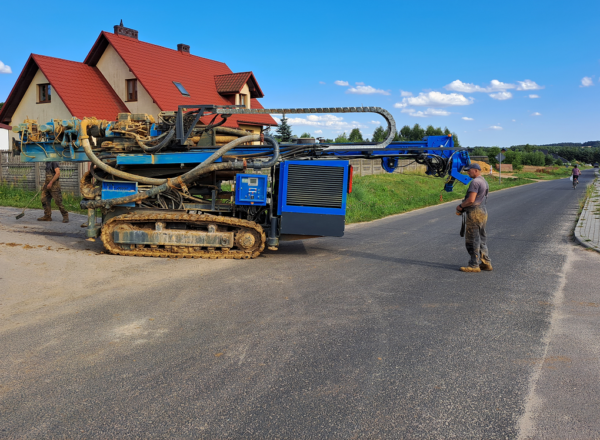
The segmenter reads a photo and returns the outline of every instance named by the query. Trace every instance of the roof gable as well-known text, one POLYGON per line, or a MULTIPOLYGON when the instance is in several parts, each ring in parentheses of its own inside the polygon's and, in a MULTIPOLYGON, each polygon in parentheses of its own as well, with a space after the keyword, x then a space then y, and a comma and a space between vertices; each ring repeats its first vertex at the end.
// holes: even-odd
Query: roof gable
MULTIPOLYGON (((162 111, 172 111, 177 110, 178 106, 187 104, 194 105, 202 104, 225 105, 231 105, 230 101, 218 92, 214 76, 229 75, 233 73, 225 63, 200 57, 144 42, 125 36, 102 32, 84 62, 90 66, 95 66, 109 43, 112 46, 154 101, 162 111), (183 86, 190 96, 186 98, 173 83, 178 82, 183 86)), ((244 120, 250 120, 259 125, 277 125, 270 115, 243 115, 244 120)), ((235 115, 227 119, 225 126, 237 126, 240 116, 235 115)), ((250 103, 255 108, 262 108, 254 98, 250 103)), ((247 72, 247 78, 252 78, 254 86, 258 86, 251 72, 247 72)))
POLYGON ((238 94, 247 83, 250 91, 250 93, 252 98, 261 98, 264 96, 252 72, 243 72, 239 73, 235 73, 220 75, 215 75, 215 84, 218 93, 222 95, 238 94))
POLYGON ((31 54, 26 64, 0 113, 0 121, 7 121, 11 119, 35 75, 39 68, 50 83, 54 91, 61 99, 71 114, 77 118, 90 117, 96 117, 102 119, 114 120, 119 112, 128 112, 127 108, 108 83, 98 69, 82 63, 56 58, 39 55, 31 54))

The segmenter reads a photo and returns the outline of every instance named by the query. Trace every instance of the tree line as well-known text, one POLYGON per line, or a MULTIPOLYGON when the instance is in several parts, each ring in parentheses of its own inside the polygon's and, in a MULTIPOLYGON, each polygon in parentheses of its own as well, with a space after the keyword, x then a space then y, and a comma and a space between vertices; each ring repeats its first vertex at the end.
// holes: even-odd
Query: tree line
MULTIPOLYGON (((430 125, 423 129, 417 122, 412 128, 406 125, 396 132, 394 141, 420 141, 426 136, 433 136, 452 135, 454 141, 455 147, 460 147, 457 135, 453 133, 446 127, 442 130, 440 126, 436 128, 430 125)), ((388 136, 389 132, 382 127, 378 126, 373 133, 371 139, 365 138, 359 128, 353 128, 348 136, 345 131, 334 139, 319 138, 324 143, 357 143, 370 142, 379 143, 384 141, 388 136)), ((274 136, 280 142, 292 142, 295 137, 293 134, 291 126, 284 114, 274 136)), ((299 137, 304 138, 310 138, 314 137, 309 133, 305 132, 299 137)), ((269 129, 266 134, 271 134, 269 129)))
MULTIPOLYGON (((563 166, 566 162, 555 156, 559 156, 570 163, 588 163, 593 164, 600 161, 600 148, 582 147, 583 146, 571 147, 548 147, 540 148, 541 146, 526 144, 527 145, 512 146, 503 153, 505 157, 504 164, 512 164, 514 169, 519 170, 525 165, 540 166, 553 166, 551 165, 563 166)), ((476 147, 470 150, 470 156, 487 156, 491 165, 498 164, 496 157, 501 151, 500 147, 476 147)))

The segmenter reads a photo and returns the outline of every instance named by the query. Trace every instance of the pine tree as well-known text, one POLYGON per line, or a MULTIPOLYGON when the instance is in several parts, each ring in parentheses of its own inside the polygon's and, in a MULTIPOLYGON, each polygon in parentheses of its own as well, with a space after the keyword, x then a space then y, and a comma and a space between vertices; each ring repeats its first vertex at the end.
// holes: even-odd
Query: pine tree
POLYGON ((360 131, 359 128, 353 128, 348 138, 349 142, 355 143, 364 142, 364 140, 360 131))
POLYGON ((279 126, 276 131, 278 133, 280 142, 290 142, 292 137, 292 131, 291 126, 287 123, 288 119, 283 115, 279 126))
POLYGON ((373 138, 373 142, 379 143, 384 141, 385 140, 387 136, 387 132, 380 126, 379 126, 374 130, 372 140, 373 138))

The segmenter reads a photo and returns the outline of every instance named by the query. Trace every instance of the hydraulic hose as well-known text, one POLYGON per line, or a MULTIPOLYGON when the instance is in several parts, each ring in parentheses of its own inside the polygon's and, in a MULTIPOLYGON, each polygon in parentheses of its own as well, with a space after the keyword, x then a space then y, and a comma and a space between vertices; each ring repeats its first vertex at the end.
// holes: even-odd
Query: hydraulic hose
MULTIPOLYGON (((145 199, 153 197, 169 189, 169 182, 163 184, 155 187, 147 191, 138 193, 123 197, 111 199, 99 200, 83 200, 79 203, 82 209, 97 208, 104 208, 108 209, 114 205, 141 201, 145 199)), ((241 170, 245 168, 245 162, 224 162, 205 166, 198 175, 206 174, 214 171, 225 170, 241 170)))
POLYGON ((152 153, 160 151, 163 148, 171 141, 175 134, 175 130, 174 128, 168 131, 170 132, 165 133, 157 138, 158 139, 165 135, 167 136, 158 144, 154 146, 147 146, 141 141, 136 137, 136 141, 138 145, 144 152, 148 153, 152 153))
POLYGON ((264 139, 270 143, 273 147, 273 155, 272 159, 266 162, 258 161, 252 163, 252 168, 257 169, 262 169, 271 167, 278 161, 280 153, 279 145, 277 141, 273 137, 269 136, 263 135, 264 139))

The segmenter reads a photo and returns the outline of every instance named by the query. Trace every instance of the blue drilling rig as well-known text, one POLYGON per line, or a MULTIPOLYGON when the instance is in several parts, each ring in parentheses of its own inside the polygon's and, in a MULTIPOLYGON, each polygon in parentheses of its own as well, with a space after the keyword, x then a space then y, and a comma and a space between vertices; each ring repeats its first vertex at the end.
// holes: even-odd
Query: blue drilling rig
POLYGON ((265 247, 276 250, 282 235, 309 236, 342 236, 344 232, 347 196, 351 192, 353 171, 349 160, 362 158, 380 159, 386 172, 393 172, 401 159, 411 159, 426 166, 426 174, 446 178, 444 189, 450 191, 457 180, 467 185, 471 179, 460 171, 471 162, 465 149, 455 148, 452 136, 430 136, 415 142, 393 142, 396 132, 395 122, 390 113, 379 107, 289 109, 249 109, 239 106, 186 105, 173 112, 161 112, 157 120, 146 114, 120 113, 116 121, 98 120, 94 118, 54 120, 42 125, 30 120, 13 128, 21 136, 12 145, 24 162, 66 161, 91 163, 89 172, 81 180, 82 208, 88 210, 87 237, 101 237, 106 249, 113 254, 137 256, 241 259, 258 257, 265 247), (380 143, 343 144, 313 143, 279 143, 272 137, 222 126, 232 114, 274 114, 363 113, 378 113, 388 124, 386 139, 380 143), (199 122, 207 116, 213 117, 208 125, 199 122))

